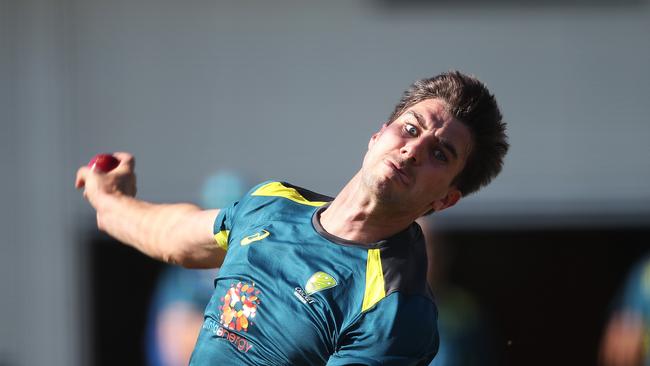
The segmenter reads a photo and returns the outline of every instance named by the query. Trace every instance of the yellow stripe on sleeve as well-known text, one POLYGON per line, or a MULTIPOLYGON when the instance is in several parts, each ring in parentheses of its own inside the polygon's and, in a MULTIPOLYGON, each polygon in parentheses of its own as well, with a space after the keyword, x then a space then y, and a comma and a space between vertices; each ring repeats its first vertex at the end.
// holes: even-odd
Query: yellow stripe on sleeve
POLYGON ((385 297, 385 286, 381 261, 380 250, 378 249, 369 249, 368 253, 366 273, 366 283, 362 308, 362 312, 364 312, 373 306, 379 301, 385 297))
POLYGON ((223 230, 218 233, 214 235, 215 242, 216 242, 219 247, 226 251, 228 250, 228 244, 229 230, 223 230))
POLYGON ((316 201, 310 201, 303 197, 296 189, 292 188, 286 187, 279 182, 272 182, 262 186, 250 195, 255 196, 259 196, 282 197, 298 203, 311 206, 318 207, 325 205, 328 202, 316 201))

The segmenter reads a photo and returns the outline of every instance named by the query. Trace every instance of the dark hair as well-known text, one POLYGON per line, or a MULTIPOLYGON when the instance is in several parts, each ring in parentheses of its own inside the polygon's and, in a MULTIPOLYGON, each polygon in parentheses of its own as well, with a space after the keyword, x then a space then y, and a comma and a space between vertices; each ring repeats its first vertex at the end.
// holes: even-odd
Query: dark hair
POLYGON ((450 114, 470 129, 472 138, 472 148, 464 168, 455 178, 453 183, 465 197, 488 184, 501 171, 504 157, 509 147, 505 131, 506 127, 496 101, 494 97, 483 83, 476 78, 457 71, 450 71, 434 77, 415 81, 404 93, 389 119, 389 124, 399 117, 410 107, 417 103, 427 99, 439 99, 445 102, 450 114))

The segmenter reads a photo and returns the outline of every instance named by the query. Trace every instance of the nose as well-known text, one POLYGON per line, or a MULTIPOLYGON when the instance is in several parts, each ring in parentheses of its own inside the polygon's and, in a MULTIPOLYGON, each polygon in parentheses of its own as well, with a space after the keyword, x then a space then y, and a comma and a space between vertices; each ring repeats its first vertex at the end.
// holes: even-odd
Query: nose
POLYGON ((422 147, 420 142, 411 141, 403 146, 400 150, 400 153, 404 161, 408 161, 408 163, 415 165, 421 163, 422 159, 421 153, 422 147))

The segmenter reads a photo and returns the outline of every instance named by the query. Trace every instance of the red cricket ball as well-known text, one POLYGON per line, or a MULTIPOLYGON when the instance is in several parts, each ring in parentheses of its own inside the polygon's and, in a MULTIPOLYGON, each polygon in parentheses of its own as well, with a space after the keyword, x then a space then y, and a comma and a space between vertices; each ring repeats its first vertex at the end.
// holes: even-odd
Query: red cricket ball
POLYGON ((98 154, 89 161, 88 165, 91 170, 97 170, 105 173, 111 171, 119 165, 120 161, 111 154, 98 154))

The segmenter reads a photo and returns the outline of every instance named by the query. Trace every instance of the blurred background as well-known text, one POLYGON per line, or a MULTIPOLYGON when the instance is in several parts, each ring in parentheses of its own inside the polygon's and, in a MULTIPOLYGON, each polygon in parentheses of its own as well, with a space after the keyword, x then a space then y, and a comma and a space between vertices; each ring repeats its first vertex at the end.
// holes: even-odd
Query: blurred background
POLYGON ((495 364, 520 365, 547 364, 594 365, 599 344, 617 294, 630 270, 650 248, 650 144, 650 4, 648 0, 404 1, 379 0, 314 2, 310 1, 96 0, 0 0, 0 160, 2 164, 0 226, 0 365, 31 365, 144 364, 146 320, 161 265, 119 245, 94 229, 94 214, 73 186, 75 170, 98 152, 129 151, 136 156, 140 198, 156 202, 187 201, 201 203, 203 185, 214 172, 228 168, 252 180, 279 179, 333 196, 359 168, 370 135, 385 121, 403 91, 412 81, 455 68, 478 76, 495 93, 508 122, 511 148, 501 175, 487 189, 429 220, 445 245, 445 281, 463 289, 471 309, 480 311, 489 357, 495 364))

